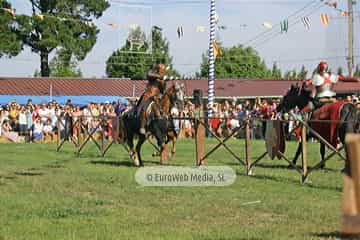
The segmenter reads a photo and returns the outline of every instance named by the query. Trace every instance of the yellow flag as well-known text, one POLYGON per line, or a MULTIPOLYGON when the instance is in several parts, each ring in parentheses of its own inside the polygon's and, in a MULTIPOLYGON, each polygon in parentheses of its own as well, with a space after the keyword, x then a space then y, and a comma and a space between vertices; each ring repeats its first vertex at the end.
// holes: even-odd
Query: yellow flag
POLYGON ((222 51, 220 47, 216 41, 213 42, 213 46, 214 60, 215 60, 217 56, 221 56, 222 55, 222 51))

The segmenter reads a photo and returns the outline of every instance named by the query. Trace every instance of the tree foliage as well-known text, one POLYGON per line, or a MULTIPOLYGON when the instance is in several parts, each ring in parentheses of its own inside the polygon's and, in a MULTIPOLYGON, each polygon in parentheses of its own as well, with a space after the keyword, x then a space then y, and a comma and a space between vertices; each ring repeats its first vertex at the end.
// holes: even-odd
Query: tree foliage
POLYGON ((55 77, 82 77, 82 73, 79 67, 78 68, 78 63, 71 55, 71 53, 63 50, 62 51, 58 51, 56 55, 51 61, 49 65, 50 69, 50 76, 55 77))
POLYGON ((360 77, 360 65, 356 65, 356 70, 355 68, 354 76, 359 77, 360 77))
POLYGON ((28 46, 35 53, 40 55, 41 76, 50 76, 49 59, 49 54, 55 50, 63 50, 68 52, 78 60, 83 60, 87 54, 93 47, 96 43, 97 35, 99 31, 97 27, 93 24, 93 20, 100 17, 105 9, 109 6, 108 2, 104 0, 29 0, 32 7, 32 15, 16 15, 16 24, 12 24, 12 32, 16 33, 17 37, 21 39, 23 45, 28 46))
POLYGON ((272 68, 271 75, 272 78, 281 78, 282 75, 281 72, 280 68, 278 68, 277 63, 274 63, 272 68))
POLYGON ((0 54, 0 58, 4 56, 6 56, 10 57, 15 56, 20 52, 22 48, 22 44, 19 38, 19 37, 14 30, 14 26, 16 25, 16 20, 9 11, 13 10, 12 9, 12 7, 9 2, 4 0, 0 0, 0 54))
MULTIPOLYGON (((271 77, 272 71, 268 69, 265 63, 254 49, 250 47, 243 47, 242 45, 238 45, 230 48, 222 48, 220 45, 222 52, 222 56, 218 56, 216 59, 215 68, 215 74, 216 78, 260 78, 271 77)), ((208 73, 209 63, 208 54, 202 54, 202 61, 200 69, 200 73, 202 77, 208 77, 208 73)))
POLYGON ((306 79, 308 71, 306 69, 304 65, 302 65, 302 66, 299 73, 297 74, 297 78, 302 79, 306 79))
POLYGON ((169 42, 162 34, 161 30, 154 27, 152 30, 152 54, 143 54, 147 52, 151 46, 150 41, 146 39, 145 34, 140 27, 138 27, 130 32, 128 39, 137 38, 145 39, 144 45, 139 48, 131 49, 131 42, 127 40, 125 44, 122 48, 117 50, 107 59, 106 66, 106 73, 108 77, 124 77, 134 79, 146 79, 147 71, 152 67, 158 63, 162 63, 170 66, 169 75, 178 76, 180 75, 172 67, 172 58, 169 53, 169 42))

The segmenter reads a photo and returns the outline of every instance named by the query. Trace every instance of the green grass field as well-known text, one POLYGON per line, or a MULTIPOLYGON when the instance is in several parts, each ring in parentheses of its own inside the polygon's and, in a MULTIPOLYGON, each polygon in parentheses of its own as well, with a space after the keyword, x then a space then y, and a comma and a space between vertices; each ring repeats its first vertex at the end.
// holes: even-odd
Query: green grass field
MULTIPOLYGON (((113 146, 104 158, 99 157, 94 145, 90 143, 79 158, 75 156, 73 148, 69 143, 57 154, 55 144, 0 144, 0 240, 21 239, 31 240, 50 239, 117 239, 270 239, 335 239, 340 226, 341 208, 342 176, 340 172, 344 163, 336 157, 329 161, 325 170, 317 171, 310 176, 308 185, 300 185, 300 176, 293 170, 288 170, 286 161, 264 159, 255 169, 255 176, 244 176, 245 169, 222 148, 211 156, 206 164, 231 166, 237 173, 237 179, 233 185, 226 187, 141 187, 135 181, 134 176, 137 169, 132 167, 127 154, 121 146, 113 146)), ((184 166, 194 166, 194 144, 193 140, 181 140, 178 144, 177 154, 170 164, 184 166)), ((150 157, 153 150, 148 143, 142 151, 146 166, 156 166, 159 159, 150 157)), ((254 159, 265 151, 265 144, 261 141, 254 141, 250 148, 254 159)), ((319 157, 318 143, 309 143, 309 159, 313 164, 319 157)), ((240 156, 244 156, 243 140, 232 140, 228 143, 240 156)), ((295 145, 292 143, 287 146, 287 156, 293 156, 295 145)), ((207 143, 208 147, 216 145, 216 141, 212 140, 207 143)))

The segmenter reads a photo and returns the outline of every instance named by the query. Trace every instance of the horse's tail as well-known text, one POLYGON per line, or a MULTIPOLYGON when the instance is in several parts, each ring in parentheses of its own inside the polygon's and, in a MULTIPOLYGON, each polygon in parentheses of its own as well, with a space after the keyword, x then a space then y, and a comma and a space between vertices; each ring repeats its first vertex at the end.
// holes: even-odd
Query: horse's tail
POLYGON ((346 103, 348 104, 344 104, 340 112, 340 118, 339 133, 340 141, 344 143, 346 133, 352 133, 356 132, 356 129, 358 121, 359 116, 360 116, 356 109, 355 105, 354 105, 350 103, 346 103))
POLYGON ((118 135, 117 133, 118 138, 118 142, 121 143, 125 142, 126 138, 127 138, 127 134, 126 127, 124 123, 124 119, 122 118, 125 116, 119 116, 118 119, 118 125, 117 130, 118 128, 118 135))

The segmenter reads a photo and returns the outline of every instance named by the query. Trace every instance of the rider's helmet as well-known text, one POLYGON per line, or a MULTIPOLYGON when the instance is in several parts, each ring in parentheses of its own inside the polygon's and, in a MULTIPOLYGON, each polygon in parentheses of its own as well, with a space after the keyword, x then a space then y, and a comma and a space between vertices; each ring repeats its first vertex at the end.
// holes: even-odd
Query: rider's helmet
POLYGON ((321 61, 318 65, 317 69, 317 73, 321 74, 324 73, 328 72, 328 66, 327 62, 323 61, 321 61))

